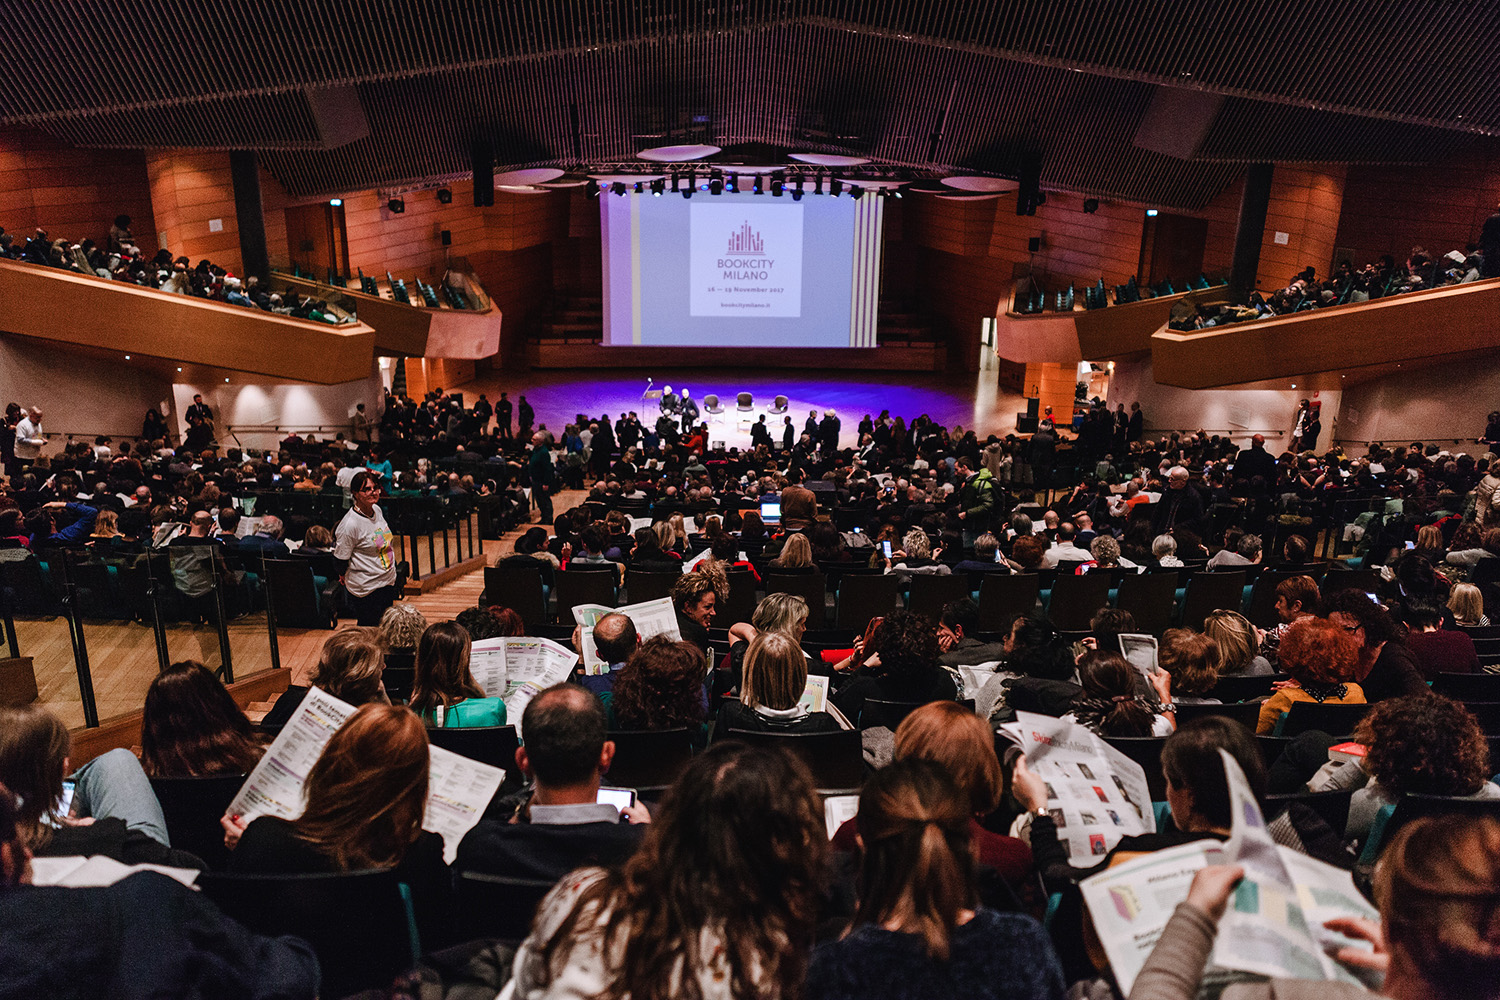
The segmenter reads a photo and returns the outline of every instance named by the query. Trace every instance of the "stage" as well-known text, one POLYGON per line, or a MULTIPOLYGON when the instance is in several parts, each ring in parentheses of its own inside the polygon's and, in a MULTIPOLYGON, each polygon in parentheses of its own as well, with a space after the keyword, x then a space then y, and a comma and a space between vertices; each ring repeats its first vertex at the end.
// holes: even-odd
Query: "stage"
POLYGON ((474 381, 455 387, 464 393, 467 405, 483 391, 493 403, 504 389, 515 406, 523 393, 536 412, 537 420, 557 435, 581 413, 593 418, 607 413, 613 421, 632 410, 646 423, 654 423, 658 413, 656 402, 640 399, 650 377, 656 389, 688 390, 710 428, 710 441, 744 449, 750 447, 750 425, 765 413, 773 440, 780 444, 783 415, 768 412, 776 395, 787 395, 794 427, 799 436, 812 408, 822 414, 831 406, 841 421, 840 447, 856 447, 857 426, 866 413, 875 418, 884 409, 909 421, 923 414, 949 428, 975 429, 980 436, 1014 432, 1016 412, 1026 409, 1023 397, 997 389, 995 371, 941 373, 856 371, 823 373, 753 370, 735 376, 728 367, 687 369, 578 369, 481 372, 474 381), (736 411, 735 400, 739 392, 751 392, 755 403, 751 412, 736 411), (708 415, 704 400, 708 394, 717 394, 724 413, 708 415))

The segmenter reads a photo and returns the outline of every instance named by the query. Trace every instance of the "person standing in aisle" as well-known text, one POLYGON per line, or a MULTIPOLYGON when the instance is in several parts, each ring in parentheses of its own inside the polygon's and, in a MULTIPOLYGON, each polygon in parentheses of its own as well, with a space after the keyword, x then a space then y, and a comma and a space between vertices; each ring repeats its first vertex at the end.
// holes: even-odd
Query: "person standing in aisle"
POLYGON ((336 527, 334 556, 345 564, 342 580, 347 593, 347 604, 360 626, 377 626, 383 614, 395 601, 398 595, 396 562, 392 533, 376 503, 381 493, 379 474, 361 470, 349 483, 354 504, 336 527))

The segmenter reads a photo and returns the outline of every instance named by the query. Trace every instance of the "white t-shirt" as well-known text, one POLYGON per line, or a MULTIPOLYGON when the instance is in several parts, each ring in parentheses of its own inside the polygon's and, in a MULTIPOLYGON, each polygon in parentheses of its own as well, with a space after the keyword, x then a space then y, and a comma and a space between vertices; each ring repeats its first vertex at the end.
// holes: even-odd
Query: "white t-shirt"
POLYGON ((34 422, 28 414, 16 425, 16 436, 14 444, 14 454, 19 459, 34 459, 39 457, 43 441, 43 433, 40 421, 34 422))
POLYGON ((334 554, 336 558, 349 561, 343 581, 349 593, 355 597, 363 597, 382 587, 394 584, 397 576, 393 536, 378 505, 373 508, 373 517, 366 517, 351 507, 336 528, 334 554))

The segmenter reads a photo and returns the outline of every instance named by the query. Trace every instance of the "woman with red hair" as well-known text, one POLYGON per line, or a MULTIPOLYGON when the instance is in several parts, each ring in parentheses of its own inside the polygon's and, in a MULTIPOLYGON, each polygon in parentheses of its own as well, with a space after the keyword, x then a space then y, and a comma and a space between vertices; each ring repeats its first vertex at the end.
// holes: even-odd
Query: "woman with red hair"
POLYGON ((1307 618, 1292 622, 1282 636, 1278 652, 1281 667, 1292 677, 1261 705, 1256 734, 1267 735, 1273 732, 1281 716, 1296 702, 1311 702, 1337 704, 1363 704, 1366 700, 1363 690, 1354 680, 1359 672, 1359 644, 1343 627, 1325 619, 1307 618))

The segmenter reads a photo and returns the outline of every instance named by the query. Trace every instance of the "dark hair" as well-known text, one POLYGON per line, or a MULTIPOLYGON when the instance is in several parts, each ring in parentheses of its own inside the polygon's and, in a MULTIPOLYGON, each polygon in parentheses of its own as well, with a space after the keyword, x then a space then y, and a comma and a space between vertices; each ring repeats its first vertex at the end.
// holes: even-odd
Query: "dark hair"
POLYGON ((601 952, 612 957, 603 995, 641 1000, 702 1000, 693 970, 707 966, 711 957, 701 951, 704 927, 716 927, 715 948, 721 948, 731 996, 799 996, 813 938, 827 839, 820 805, 805 765, 786 751, 750 747, 738 741, 722 741, 695 756, 667 794, 639 849, 622 867, 604 870, 598 880, 584 888, 569 914, 538 952, 545 973, 556 977, 568 964, 568 943, 603 924, 601 952))
POLYGON ((519 613, 513 609, 500 605, 489 605, 469 608, 462 611, 455 617, 455 621, 467 630, 474 641, 492 638, 521 636, 525 635, 525 622, 519 613))
POLYGON ((486 693, 473 678, 469 663, 472 643, 468 631, 455 621, 436 623, 428 627, 419 638, 415 656, 415 671, 410 706, 417 714, 433 713, 437 706, 450 707, 469 698, 483 698, 486 693))
POLYGON ((1072 676, 1075 666, 1071 652, 1044 613, 1032 612, 1013 621, 1013 648, 1006 661, 1008 669, 1030 676, 1056 680, 1068 679, 1072 676))
POLYGON ((968 596, 943 605, 941 613, 941 624, 951 629, 956 626, 963 629, 965 635, 971 635, 979 630, 979 610, 978 603, 968 596))
POLYGON ((1133 615, 1129 610, 1104 606, 1095 613, 1090 622, 1090 630, 1101 648, 1113 647, 1118 649, 1118 636, 1122 633, 1136 633, 1137 625, 1133 615))
POLYGON ((0 706, 0 781, 19 797, 16 822, 21 839, 34 851, 50 841, 56 806, 63 791, 64 769, 70 748, 70 737, 67 729, 55 715, 37 702, 23 706, 0 706))
POLYGON ((940 766, 928 760, 907 757, 875 772, 866 782, 860 796, 856 823, 863 846, 859 897, 852 927, 870 924, 881 926, 898 919, 904 932, 919 935, 929 957, 945 962, 950 953, 950 937, 962 910, 976 907, 975 863, 970 836, 970 798, 940 766))
POLYGON ((1399 640, 1399 631, 1394 620, 1384 608, 1367 597, 1362 591, 1345 589, 1329 594, 1322 603, 1320 613, 1325 618, 1337 613, 1347 615, 1352 618, 1363 628, 1365 635, 1364 645, 1370 648, 1384 642, 1399 640))
POLYGON ((146 775, 166 777, 193 777, 250 772, 264 752, 256 742, 250 721, 217 676, 196 660, 173 663, 153 680, 145 696, 141 735, 141 762, 146 775))
MULTIPOLYGON (((1254 736, 1240 722, 1221 716, 1205 716, 1183 724, 1166 740, 1162 750, 1162 767, 1165 777, 1175 787, 1190 790, 1193 798, 1193 811, 1215 828, 1228 828, 1232 825, 1231 804, 1220 749, 1227 751, 1240 766, 1257 801, 1263 803, 1267 780, 1266 768, 1254 736)), ((1179 826, 1186 817, 1179 817, 1179 826)))
POLYGON ((1276 585, 1276 593, 1278 597, 1284 598, 1289 608, 1294 603, 1300 603, 1300 610, 1307 614, 1314 614, 1320 599, 1319 587, 1311 576, 1299 575, 1285 578, 1276 585))
POLYGON ((0 888, 18 884, 23 874, 26 859, 23 853, 26 847, 18 825, 19 816, 16 796, 4 784, 0 784, 0 848, 9 848, 11 868, 0 868, 0 888))
POLYGON ((882 672, 887 676, 905 681, 912 680, 936 667, 939 651, 935 628, 926 617, 907 611, 899 610, 888 614, 876 628, 872 637, 872 644, 879 653, 882 672))
POLYGON ((1364 768, 1390 798, 1410 792, 1447 796, 1468 796, 1480 790, 1489 774, 1489 745, 1477 718, 1462 704, 1434 694, 1421 694, 1385 700, 1375 704, 1356 727, 1355 740, 1368 748, 1364 768))
POLYGON ((681 575, 672 587, 671 596, 675 608, 679 613, 697 604, 705 593, 715 592, 714 580, 706 574, 698 573, 686 573, 681 575))
POLYGON ((608 722, 604 709, 598 698, 580 686, 566 683, 552 686, 537 694, 527 705, 521 719, 530 769, 540 784, 570 787, 588 781, 597 774, 601 753, 607 737, 608 722))
POLYGON ((656 635, 634 649, 614 681, 612 703, 620 728, 657 730, 700 725, 706 712, 702 702, 702 683, 706 669, 703 651, 690 643, 656 635))
POLYGON ((1136 694, 1136 670, 1117 653, 1096 650, 1085 654, 1078 664, 1079 677, 1083 692, 1071 709, 1079 722, 1105 736, 1128 737, 1151 736, 1156 714, 1136 694))
POLYGON ((1402 612, 1402 620, 1410 627, 1423 628, 1436 626, 1440 625, 1445 616, 1443 607, 1430 600, 1412 600, 1405 605, 1402 612))

